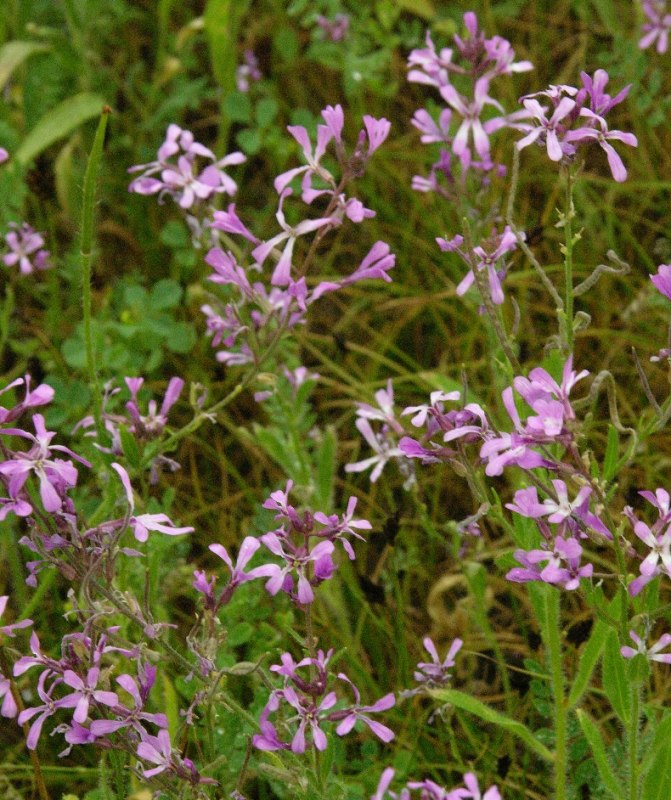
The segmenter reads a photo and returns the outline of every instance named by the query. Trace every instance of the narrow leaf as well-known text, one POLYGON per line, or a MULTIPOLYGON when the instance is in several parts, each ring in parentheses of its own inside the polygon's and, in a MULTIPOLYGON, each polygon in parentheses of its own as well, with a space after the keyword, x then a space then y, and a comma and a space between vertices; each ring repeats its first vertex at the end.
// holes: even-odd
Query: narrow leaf
POLYGON ((99 116, 105 103, 101 96, 93 93, 83 92, 67 99, 45 113, 27 135, 15 155, 16 160, 25 166, 53 143, 67 136, 82 124, 90 119, 99 116))
POLYGON ((579 709, 576 713, 578 717, 583 732, 590 746, 600 776, 606 789, 618 800, 624 800, 625 795, 620 781, 618 780, 608 759, 602 735, 596 725, 584 710, 579 709))
POLYGON ((432 696, 439 700, 453 705, 477 716, 483 720, 503 728, 519 738, 532 750, 548 762, 554 762, 554 754, 541 743, 527 727, 520 722, 504 715, 473 697, 457 690, 445 689, 430 692, 432 696))
POLYGON ((620 651, 619 640, 616 631, 611 631, 607 637, 605 644, 605 650, 602 665, 603 688, 615 712, 623 723, 629 724, 631 705, 631 686, 626 674, 625 663, 620 651))
POLYGON ((38 42, 28 41, 12 41, 3 45, 0 49, 0 91, 4 88, 15 69, 28 58, 32 55, 50 50, 49 46, 38 42))
POLYGON ((647 800, 667 800, 671 795, 671 740, 669 736, 669 722, 668 717, 657 730, 653 747, 654 756, 651 760, 643 785, 643 797, 647 800))

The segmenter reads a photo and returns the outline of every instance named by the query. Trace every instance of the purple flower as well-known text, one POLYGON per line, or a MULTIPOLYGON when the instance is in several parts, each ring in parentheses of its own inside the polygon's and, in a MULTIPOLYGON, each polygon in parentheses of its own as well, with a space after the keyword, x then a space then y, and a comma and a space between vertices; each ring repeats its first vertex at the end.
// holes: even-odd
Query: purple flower
POLYGON ((669 32, 671 29, 671 14, 667 13, 667 5, 666 0, 643 0, 642 5, 643 11, 647 19, 642 28, 643 35, 639 41, 639 46, 642 50, 647 48, 657 41, 656 49, 659 54, 665 54, 668 48, 669 32))
POLYGON ((469 137, 471 134, 476 152, 483 158, 488 156, 490 148, 489 139, 480 117, 486 105, 492 105, 503 114, 503 107, 488 94, 489 86, 489 79, 482 77, 475 83, 473 100, 469 102, 465 97, 458 93, 452 84, 442 87, 440 91, 442 97, 451 107, 461 115, 462 121, 452 143, 452 150, 458 156, 466 150, 469 137))
POLYGON ((440 660, 436 647, 431 638, 425 637, 423 641, 424 646, 431 657, 432 662, 417 662, 417 670, 414 674, 415 680, 428 686, 435 687, 443 686, 449 683, 451 679, 450 669, 455 665, 455 657, 463 645, 463 641, 459 638, 455 638, 450 647, 443 661, 440 660))
POLYGON ((249 91, 251 81, 258 81, 262 79, 262 74, 258 67, 258 60, 251 49, 246 49, 243 55, 244 63, 238 66, 236 70, 236 87, 239 92, 246 93, 249 91))
POLYGON ((647 648, 645 641, 638 636, 635 631, 630 630, 630 636, 633 641, 637 645, 636 649, 628 646, 621 647, 620 651, 622 656, 626 658, 632 658, 639 654, 643 655, 649 660, 670 664, 671 662, 671 653, 663 654, 659 652, 671 644, 671 634, 666 633, 661 636, 656 643, 647 648))
POLYGON ((538 123, 524 138, 517 142, 517 149, 520 150, 538 140, 546 144, 548 156, 552 161, 560 161, 564 155, 573 155, 574 147, 564 145, 558 137, 566 132, 565 127, 561 123, 573 110, 576 104, 574 100, 568 97, 563 97, 549 118, 546 115, 546 109, 534 98, 523 99, 523 105, 538 123))
POLYGON ((338 678, 347 682, 353 691, 356 703, 344 712, 337 712, 331 717, 335 720, 342 719, 336 729, 336 733, 340 736, 344 736, 352 730, 358 719, 368 726, 373 733, 384 742, 388 743, 394 739, 395 734, 390 728, 370 718, 367 714, 383 712, 395 706, 395 698, 393 692, 385 695, 372 705, 362 706, 360 702, 360 694, 357 688, 344 673, 339 673, 338 678))
POLYGON ((129 508, 128 524, 131 528, 136 539, 141 542, 147 541, 149 531, 155 531, 170 535, 180 535, 194 532, 194 528, 190 526, 186 527, 176 527, 166 514, 149 514, 133 515, 134 507, 133 493, 128 474, 124 468, 118 463, 112 463, 112 467, 118 474, 123 485, 127 499, 129 508))
POLYGON ((11 252, 2 257, 4 264, 9 267, 19 264, 20 273, 24 275, 29 274, 34 271, 47 269, 53 266, 50 260, 50 253, 43 247, 45 243, 43 235, 36 232, 29 224, 24 222, 20 226, 15 223, 10 223, 11 231, 5 235, 5 241, 11 252))
POLYGON ((267 257, 279 244, 286 241, 284 248, 273 271, 271 282, 274 286, 287 286, 290 282, 293 251, 296 239, 301 236, 327 226, 333 227, 340 224, 340 220, 334 217, 329 217, 303 221, 292 227, 287 224, 283 210, 284 199, 291 194, 291 189, 284 189, 280 195, 280 202, 276 217, 283 231, 267 241, 260 244, 252 252, 252 256, 261 267, 267 257))
POLYGON ((282 567, 272 564, 257 568, 256 575, 262 575, 270 576, 265 586, 266 590, 273 596, 281 590, 291 592, 292 584, 291 573, 295 572, 298 579, 296 598, 299 603, 304 605, 313 602, 314 594, 308 572, 310 564, 314 566, 315 578, 322 576, 330 577, 335 568, 331 559, 334 548, 333 542, 323 541, 315 545, 309 552, 306 546, 294 548, 289 542, 283 542, 275 532, 269 532, 259 538, 271 552, 283 559, 285 563, 282 567))
POLYGON ((153 671, 150 679, 151 683, 142 691, 133 677, 127 674, 120 675, 116 680, 120 687, 129 694, 133 701, 133 707, 129 709, 120 704, 114 706, 113 711, 121 719, 111 720, 94 720, 89 727, 92 735, 99 737, 115 732, 125 727, 132 727, 142 735, 144 731, 140 721, 149 722, 156 725, 160 728, 168 728, 168 719, 164 713, 148 713, 143 710, 147 697, 149 689, 153 683, 153 674, 156 668, 151 668, 153 671))
POLYGON ((74 721, 81 724, 87 719, 91 700, 104 705, 111 706, 117 705, 118 700, 117 693, 96 689, 100 673, 100 668, 96 666, 88 670, 85 680, 71 670, 65 670, 63 674, 63 683, 76 690, 66 698, 76 699, 75 710, 73 716, 74 721))
POLYGON ((126 408, 134 424, 130 429, 132 433, 142 437, 154 437, 160 434, 165 428, 169 411, 178 400, 184 386, 184 381, 177 377, 170 378, 160 409, 157 414, 157 405, 155 400, 149 400, 147 415, 142 415, 139 408, 137 395, 145 380, 140 377, 136 378, 126 377, 125 382, 131 394, 131 398, 126 404, 126 408))
POLYGON ((371 483, 375 483, 379 477, 387 462, 392 459, 404 458, 404 453, 385 433, 385 427, 381 433, 374 433, 368 420, 360 417, 355 422, 357 428, 371 448, 375 451, 375 455, 354 463, 345 464, 345 472, 361 472, 373 467, 370 477, 371 483))
POLYGON ((25 483, 30 472, 34 472, 40 482, 40 495, 45 511, 52 512, 60 510, 67 490, 76 484, 78 473, 71 461, 51 458, 51 452, 55 450, 66 453, 87 467, 92 467, 89 462, 62 445, 50 445, 56 432, 47 432, 42 414, 35 414, 32 418, 36 434, 31 434, 20 429, 8 428, 0 432, 5 435, 19 436, 31 440, 34 444, 28 451, 14 453, 14 457, 0 464, 0 473, 8 479, 8 487, 11 497, 15 499, 25 483))
MULTIPOLYGON (((15 635, 14 631, 28 627, 34 623, 29 618, 18 622, 3 626, 0 626, 0 634, 10 637, 14 637, 15 635)), ((2 617, 6 608, 9 596, 0 596, 0 617, 2 617)))
POLYGON ((149 735, 145 732, 137 748, 137 753, 138 757, 144 760, 156 765, 156 766, 147 770, 143 770, 143 775, 147 778, 152 777, 173 767, 173 758, 169 732, 165 728, 160 730, 156 736, 149 735))
POLYGON ((321 14, 318 15, 315 20, 316 25, 323 31, 324 39, 334 42, 342 41, 346 36, 349 29, 350 20, 349 15, 341 13, 337 13, 332 20, 321 14))
POLYGON ((558 535, 554 541, 552 550, 538 549, 529 551, 519 550, 515 551, 515 558, 522 566, 510 570, 505 577, 509 580, 515 582, 542 581, 570 591, 578 588, 580 578, 592 576, 593 571, 593 564, 580 565, 582 548, 576 538, 565 539, 558 535), (543 562, 548 562, 541 570, 537 565, 543 562))
POLYGON ((26 374, 25 378, 18 378, 0 390, 0 394, 23 384, 25 385, 25 395, 24 400, 20 402, 11 409, 7 409, 0 406, 0 423, 6 424, 15 420, 28 408, 49 404, 52 400, 54 396, 54 391, 52 387, 47 384, 40 384, 34 390, 30 390, 31 378, 30 374, 26 374))
POLYGON ((26 743, 27 749, 34 750, 37 746, 44 722, 61 708, 73 708, 79 703, 78 695, 72 694, 58 700, 54 700, 51 695, 62 679, 56 678, 47 691, 44 683, 53 675, 49 670, 45 670, 40 676, 37 687, 38 695, 43 705, 24 709, 18 716, 18 724, 21 725, 36 717, 28 732, 26 743))
POLYGON ((649 275, 651 280, 659 292, 669 299, 671 300, 671 265, 662 264, 658 267, 656 275, 649 275))
POLYGON ((233 196, 237 189, 235 182, 227 175, 223 168, 230 165, 243 163, 247 158, 240 152, 234 152, 217 161, 213 152, 201 144, 195 141, 192 133, 172 123, 167 130, 166 139, 159 149, 156 162, 130 167, 129 172, 144 172, 141 176, 133 180, 129 186, 129 191, 144 195, 159 194, 159 200, 166 195, 171 197, 184 209, 189 209, 200 201, 208 199, 217 193, 226 193, 233 196), (210 162, 201 172, 197 171, 196 162, 198 158, 205 159, 210 162), (152 176, 160 174, 159 179, 152 176))

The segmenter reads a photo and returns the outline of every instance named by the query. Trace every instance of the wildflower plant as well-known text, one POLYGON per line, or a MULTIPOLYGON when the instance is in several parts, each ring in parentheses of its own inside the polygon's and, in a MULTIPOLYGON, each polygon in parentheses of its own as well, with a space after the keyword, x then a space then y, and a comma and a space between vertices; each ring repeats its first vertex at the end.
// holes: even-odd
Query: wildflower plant
MULTIPOLYGON (((375 10, 325 0, 310 8, 299 0, 287 10, 232 5, 222 26, 220 4, 207 2, 202 16, 176 31, 163 5, 158 12, 156 60, 145 81, 117 60, 81 92, 35 124, 31 85, 47 83, 57 96, 77 80, 26 79, 13 69, 45 52, 44 42, 17 40, 6 45, 4 78, 13 112, 0 120, 0 179, 23 186, 6 208, 7 225, 0 313, 0 547, 0 741, 0 783, 8 795, 54 797, 63 786, 83 800, 148 793, 168 798, 437 800, 608 797, 625 800, 670 796, 668 715, 663 701, 670 656, 671 504, 667 465, 670 266, 663 219, 639 210, 664 189, 652 163, 667 157, 629 106, 640 78, 624 56, 571 59, 548 88, 539 90, 531 62, 547 71, 538 48, 511 25, 510 40, 488 29, 504 18, 494 8, 445 20, 427 4, 375 4, 375 10), (78 226, 34 188, 53 147, 55 194, 62 203, 70 180, 84 187, 78 226), (71 180, 86 133, 75 129, 100 111, 97 92, 116 88, 121 112, 104 107, 82 173, 71 180), (270 159, 249 144, 249 128, 264 114, 287 125, 270 159), (321 46, 334 71, 321 82, 305 67, 321 46), (198 80, 206 36, 216 89, 198 80), (412 97, 392 100, 406 57, 412 97), (141 220, 117 214, 115 197, 145 211, 141 220), (130 273, 143 269, 152 287, 139 291, 130 273), (378 50, 360 49, 365 39, 387 38, 378 50), (13 124, 26 117, 23 145, 13 124), (189 250, 188 269, 174 254, 189 250)), ((24 33, 44 38, 65 67, 93 40, 112 51, 96 15, 66 12, 71 49, 61 50, 62 33, 34 24, 24 33)), ((667 51, 668 21, 663 2, 643 2, 638 9, 642 30, 630 40, 640 64, 667 51)), ((149 14, 121 2, 104 12, 124 27, 149 14)), ((24 25, 15 8, 6 28, 12 35, 24 25)))

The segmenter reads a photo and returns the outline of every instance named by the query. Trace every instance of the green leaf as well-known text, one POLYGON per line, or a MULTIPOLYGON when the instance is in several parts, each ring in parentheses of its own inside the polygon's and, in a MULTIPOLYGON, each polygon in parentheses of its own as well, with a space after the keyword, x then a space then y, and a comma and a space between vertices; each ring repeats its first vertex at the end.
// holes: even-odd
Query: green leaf
POLYGON ((119 432, 122 450, 125 457, 132 468, 139 468, 142 460, 136 439, 122 424, 119 428, 119 432))
POLYGON ((175 281, 171 279, 161 279, 152 288, 150 294, 150 307, 154 310, 162 310, 174 308, 179 305, 182 295, 182 287, 175 281))
POLYGON ((604 480, 609 481, 615 476, 617 469, 619 446, 619 440, 616 428, 611 424, 609 424, 607 442, 602 471, 604 480))
POLYGON ((252 107, 250 99, 248 95, 241 92, 233 92, 226 97, 223 106, 224 111, 232 122, 250 123, 252 116, 252 107))
POLYGON ((631 685, 626 673, 625 662, 621 654, 618 636, 615 631, 610 631, 605 644, 605 650, 602 665, 602 681, 605 692, 616 714, 624 724, 628 724, 630 719, 631 703, 631 685))
POLYGON ((668 737, 668 727, 667 729, 667 736, 657 752, 655 759, 650 766, 650 770, 643 781, 643 797, 647 800, 667 800, 671 795, 671 741, 668 737))
POLYGON ((106 102, 101 96, 93 93, 83 92, 65 100, 55 107, 46 112, 28 134, 15 154, 16 160, 25 166, 52 144, 68 135, 85 122, 99 115, 106 102))
POLYGON ((272 98, 263 98, 258 103, 255 111, 256 121, 261 128, 266 128, 272 123, 278 113, 279 107, 277 101, 272 98))
MULTIPOLYGON (((615 774, 611 765, 608 759, 602 735, 596 725, 584 710, 578 709, 576 712, 582 729, 585 736, 590 745, 594 759, 602 781, 605 786, 617 800, 624 800, 625 795, 620 782, 615 774)), ((647 793, 645 796, 647 800, 648 796, 647 793)))
POLYGON ((581 699, 589 683, 602 652, 608 631, 608 627, 602 622, 597 620, 587 643, 580 656, 579 667, 569 694, 568 707, 573 708, 581 699))
POLYGON ((508 731, 522 740, 534 752, 548 762, 554 762, 554 754, 541 743, 527 727, 520 722, 504 715, 473 697, 457 690, 445 689, 432 691, 431 695, 441 701, 449 703, 470 713, 489 723, 496 725, 508 731))
POLYGON ((436 17, 436 12, 430 0, 397 0, 398 5, 404 10, 427 21, 431 21, 436 17))
POLYGON ((337 440, 334 430, 330 427, 322 432, 322 440, 316 454, 317 467, 316 474, 316 493, 315 502, 320 508, 329 509, 331 504, 336 467, 336 460, 337 440))
POLYGON ((42 43, 30 41, 12 41, 3 45, 0 49, 0 90, 3 90, 14 70, 28 58, 37 53, 43 53, 51 49, 49 46, 42 43))
POLYGON ((241 21, 249 5, 249 0, 207 0, 203 17, 205 31, 208 41, 213 72, 217 82, 226 95, 234 89, 235 83, 235 72, 237 65, 237 50, 236 46, 241 21))

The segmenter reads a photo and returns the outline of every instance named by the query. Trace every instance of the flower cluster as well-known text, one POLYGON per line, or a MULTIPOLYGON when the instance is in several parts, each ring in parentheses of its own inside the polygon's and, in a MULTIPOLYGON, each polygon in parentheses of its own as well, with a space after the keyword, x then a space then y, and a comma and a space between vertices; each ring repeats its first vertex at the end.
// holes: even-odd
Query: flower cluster
POLYGON ((463 296, 476 280, 474 270, 486 271, 490 296, 493 303, 500 306, 504 301, 502 283, 507 271, 504 256, 516 249, 517 245, 517 237, 507 225, 502 234, 493 233, 491 237, 472 248, 470 252, 463 247, 464 241, 463 236, 458 235, 451 240, 440 238, 436 240, 442 252, 457 252, 469 268, 469 271, 456 288, 456 295, 463 296))
MULTIPOLYGON (((126 414, 116 413, 110 408, 112 400, 121 390, 111 384, 106 384, 102 404, 102 418, 104 427, 109 437, 109 444, 95 443, 96 448, 103 452, 118 456, 123 455, 122 430, 130 434, 141 448, 146 442, 162 437, 167 425, 169 412, 179 399, 184 387, 184 381, 178 377, 170 378, 159 410, 156 400, 152 399, 148 401, 146 414, 142 410, 142 404, 138 395, 144 384, 144 377, 126 377, 124 381, 131 397, 125 402, 126 414)), ((152 460, 150 472, 150 483, 155 484, 158 480, 161 469, 166 468, 172 471, 179 469, 179 464, 174 460, 162 454, 152 460)), ((93 437, 97 435, 94 416, 90 415, 80 420, 76 427, 86 428, 86 435, 93 437)))
POLYGON ((517 144, 518 151, 535 142, 546 147, 548 156, 554 162, 573 160, 581 146, 596 141, 605 152, 613 178, 620 183, 626 179, 627 172, 621 158, 609 141, 618 141, 633 147, 638 146, 635 134, 609 129, 605 116, 611 109, 626 98, 631 86, 626 87, 612 98, 605 90, 609 80, 608 72, 599 68, 592 77, 585 72, 581 73, 582 86, 578 88, 566 85, 552 85, 546 90, 522 97, 521 101, 532 120, 531 124, 520 124, 520 129, 526 131, 526 135, 517 144), (542 105, 549 101, 550 107, 542 105))
POLYGON ((284 678, 283 688, 273 690, 261 715, 259 724, 261 732, 253 737, 253 744, 257 749, 269 751, 290 750, 295 753, 303 753, 312 746, 321 752, 327 748, 328 740, 322 726, 326 723, 338 723, 335 733, 341 737, 352 731, 357 721, 361 721, 385 743, 394 739, 394 733, 388 727, 373 719, 368 715, 386 711, 395 705, 395 697, 391 692, 371 705, 361 705, 359 690, 343 672, 338 673, 337 678, 347 684, 354 697, 354 703, 349 703, 343 708, 335 708, 341 701, 338 691, 329 688, 330 681, 329 665, 333 650, 325 654, 321 649, 315 657, 307 657, 296 663, 289 652, 281 655, 281 664, 271 666, 270 670, 284 678), (279 723, 269 721, 272 714, 285 716, 282 726, 291 736, 290 743, 281 738, 278 729, 279 723), (308 671, 308 677, 298 670, 308 671))
POLYGON ((469 170, 479 171, 484 179, 491 171, 502 175, 504 168, 492 161, 490 135, 503 128, 516 126, 517 120, 527 117, 525 110, 506 115, 502 105, 489 93, 492 80, 500 76, 531 70, 533 65, 527 61, 515 62, 515 53, 509 41, 499 36, 487 38, 479 28, 476 13, 468 12, 463 16, 467 34, 465 38, 455 35, 453 48, 437 49, 428 31, 426 35, 426 47, 413 50, 408 59, 408 80, 435 87, 446 105, 436 122, 427 109, 419 109, 411 121, 421 134, 421 141, 426 144, 439 143, 441 147, 438 161, 434 164, 428 177, 416 176, 413 180, 413 187, 421 192, 435 191, 447 197, 454 197, 453 185, 456 181, 454 165, 455 157, 460 167, 462 182, 469 170), (498 116, 487 115, 487 108, 494 108, 498 116), (446 179, 449 188, 445 189, 439 181, 441 177, 446 179), (462 83, 469 85, 462 93, 458 87, 462 83), (451 134, 454 117, 457 132, 451 134))
POLYGON ((466 773, 463 777, 465 786, 448 790, 428 778, 420 782, 411 781, 398 793, 390 791, 389 787, 395 775, 395 769, 388 768, 383 771, 376 791, 370 800, 412 800, 415 791, 420 791, 419 800, 503 800, 496 785, 489 787, 483 794, 476 777, 474 773, 466 773))
POLYGON ((633 596, 638 595, 644 587, 658 575, 664 574, 671 578, 671 499, 667 490, 659 487, 654 493, 646 490, 638 493, 657 510, 658 517, 654 524, 650 526, 637 518, 633 510, 630 506, 625 507, 623 512, 632 524, 635 535, 649 548, 649 552, 639 565, 640 575, 629 584, 628 591, 633 596))
POLYGON ((387 463, 391 460, 396 460, 408 486, 413 482, 414 476, 412 465, 401 448, 398 439, 404 432, 403 426, 396 418, 394 408, 394 395, 391 381, 388 381, 386 389, 378 390, 374 395, 379 406, 375 407, 364 403, 357 404, 357 414, 356 427, 375 454, 360 461, 346 464, 345 468, 346 472, 361 472, 373 467, 370 477, 372 483, 377 481, 387 463), (371 425, 371 420, 383 423, 375 432, 371 425))
POLYGON ((5 241, 10 251, 1 258, 6 267, 18 265, 20 274, 26 275, 36 271, 48 269, 53 266, 50 260, 50 252, 44 248, 45 242, 43 234, 38 233, 26 221, 20 225, 10 222, 11 230, 5 235, 5 241))
POLYGON ((256 82, 262 79, 262 74, 259 68, 256 56, 251 49, 244 50, 244 59, 243 64, 239 65, 236 70, 236 87, 239 92, 247 93, 249 91, 251 82, 256 82))
POLYGON ((156 160, 147 164, 136 165, 129 168, 129 173, 142 172, 140 176, 134 179, 129 186, 129 191, 144 195, 158 194, 160 200, 167 196, 172 198, 183 209, 190 209, 202 201, 208 200, 218 193, 235 194, 237 185, 223 169, 228 166, 243 163, 247 158, 240 152, 234 152, 218 160, 212 151, 195 140, 192 133, 174 124, 170 124, 167 130, 166 137, 158 151, 156 160), (200 168, 199 159, 207 162, 207 166, 200 168))
POLYGON ((289 131, 302 148, 306 164, 281 173, 273 182, 280 199, 276 216, 281 231, 265 241, 258 239, 241 220, 233 203, 224 211, 214 211, 209 228, 215 236, 219 231, 241 237, 255 246, 251 252, 253 263, 247 268, 241 266, 233 254, 216 247, 210 249, 205 260, 214 270, 209 280, 227 288, 227 301, 214 300, 202 306, 213 347, 225 346, 217 354, 217 359, 228 366, 255 363, 266 344, 275 340, 279 331, 286 331, 303 322, 308 307, 322 296, 362 280, 373 279, 391 280, 388 273, 396 261, 385 242, 377 242, 354 271, 343 277, 320 281, 310 289, 305 276, 318 245, 328 232, 337 228, 345 221, 359 223, 375 214, 356 198, 345 196, 345 185, 363 173, 370 157, 388 136, 390 123, 367 116, 353 152, 348 155, 342 137, 345 117, 340 105, 324 109, 322 113, 325 124, 318 126, 316 143, 313 147, 307 130, 301 126, 289 126, 289 131), (292 223, 288 221, 284 206, 294 192, 289 184, 301 176, 301 198, 308 206, 318 200, 325 206, 321 216, 292 223), (321 162, 332 142, 342 174, 338 182, 321 162), (295 251, 300 238, 314 236, 299 270, 294 266, 295 251), (268 261, 274 261, 269 288, 262 280, 253 280, 252 273, 261 271, 268 261))

